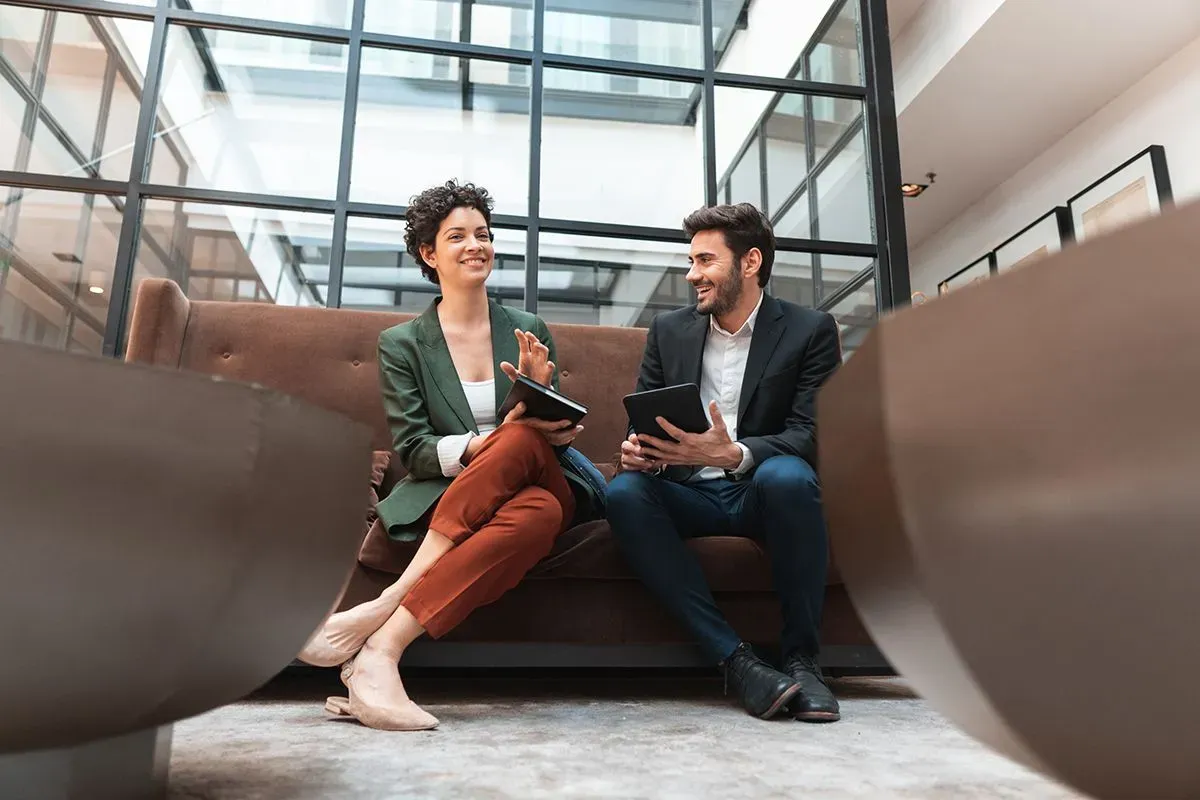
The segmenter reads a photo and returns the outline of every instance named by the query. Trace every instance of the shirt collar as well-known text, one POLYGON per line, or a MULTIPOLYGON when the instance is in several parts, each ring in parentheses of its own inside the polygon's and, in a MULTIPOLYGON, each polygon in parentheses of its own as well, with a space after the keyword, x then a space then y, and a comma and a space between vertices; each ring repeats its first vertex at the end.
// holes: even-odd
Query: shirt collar
POLYGON ((760 292, 760 298, 753 310, 748 317, 741 328, 736 333, 731 333, 724 330, 717 321, 715 315, 710 315, 710 330, 724 335, 733 337, 741 335, 744 331, 752 335, 756 323, 756 319, 766 292, 760 292))

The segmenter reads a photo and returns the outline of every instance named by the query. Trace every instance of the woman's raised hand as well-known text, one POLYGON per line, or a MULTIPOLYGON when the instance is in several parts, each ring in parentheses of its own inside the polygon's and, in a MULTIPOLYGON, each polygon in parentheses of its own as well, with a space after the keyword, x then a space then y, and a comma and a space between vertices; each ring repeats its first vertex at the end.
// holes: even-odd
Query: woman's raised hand
POLYGON ((516 329, 515 334, 519 347, 519 362, 515 368, 510 362, 501 362, 500 367, 511 380, 515 381, 518 373, 545 386, 550 386, 555 368, 555 363, 549 360, 549 349, 532 333, 516 329))

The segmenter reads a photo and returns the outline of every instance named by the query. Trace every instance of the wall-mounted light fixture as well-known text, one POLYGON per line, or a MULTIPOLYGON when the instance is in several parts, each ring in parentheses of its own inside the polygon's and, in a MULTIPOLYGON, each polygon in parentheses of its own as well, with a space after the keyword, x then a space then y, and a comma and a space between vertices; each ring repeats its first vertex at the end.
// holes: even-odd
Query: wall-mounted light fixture
POLYGON ((903 183, 901 186, 902 195, 907 198, 914 198, 920 195, 935 182, 936 174, 932 172, 926 173, 927 183, 903 183))

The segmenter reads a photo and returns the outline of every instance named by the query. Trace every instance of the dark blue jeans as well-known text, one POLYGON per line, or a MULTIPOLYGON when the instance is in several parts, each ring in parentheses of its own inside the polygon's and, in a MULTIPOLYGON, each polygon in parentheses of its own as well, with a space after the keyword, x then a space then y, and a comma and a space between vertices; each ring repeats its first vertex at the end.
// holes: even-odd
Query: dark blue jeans
POLYGON ((762 542, 771 560, 774 586, 781 602, 784 622, 781 643, 784 655, 798 653, 815 657, 819 648, 819 626, 825 589, 828 545, 817 476, 807 462, 795 456, 775 456, 761 463, 749 478, 736 481, 722 479, 681 484, 643 473, 627 472, 617 475, 607 488, 607 515, 615 537, 630 566, 643 582, 694 635, 708 657, 716 664, 731 654, 741 640, 717 607, 696 556, 683 544, 686 538, 709 536, 742 536, 762 542))

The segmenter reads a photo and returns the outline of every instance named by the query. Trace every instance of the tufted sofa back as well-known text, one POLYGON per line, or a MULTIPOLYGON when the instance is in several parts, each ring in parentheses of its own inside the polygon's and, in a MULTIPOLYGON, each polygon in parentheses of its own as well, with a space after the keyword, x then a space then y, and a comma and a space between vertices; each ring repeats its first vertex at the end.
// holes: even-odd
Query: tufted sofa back
MULTIPOLYGON (((372 426, 375 449, 390 449, 391 441, 381 404, 376 350, 379 333, 414 316, 407 314, 290 307, 263 304, 189 301, 176 283, 167 280, 147 279, 138 286, 125 360, 170 367, 271 387, 372 426)), ((577 447, 599 464, 612 463, 627 425, 621 398, 634 388, 645 342, 645 330, 581 325, 549 324, 557 347, 561 391, 590 407, 577 447)))

